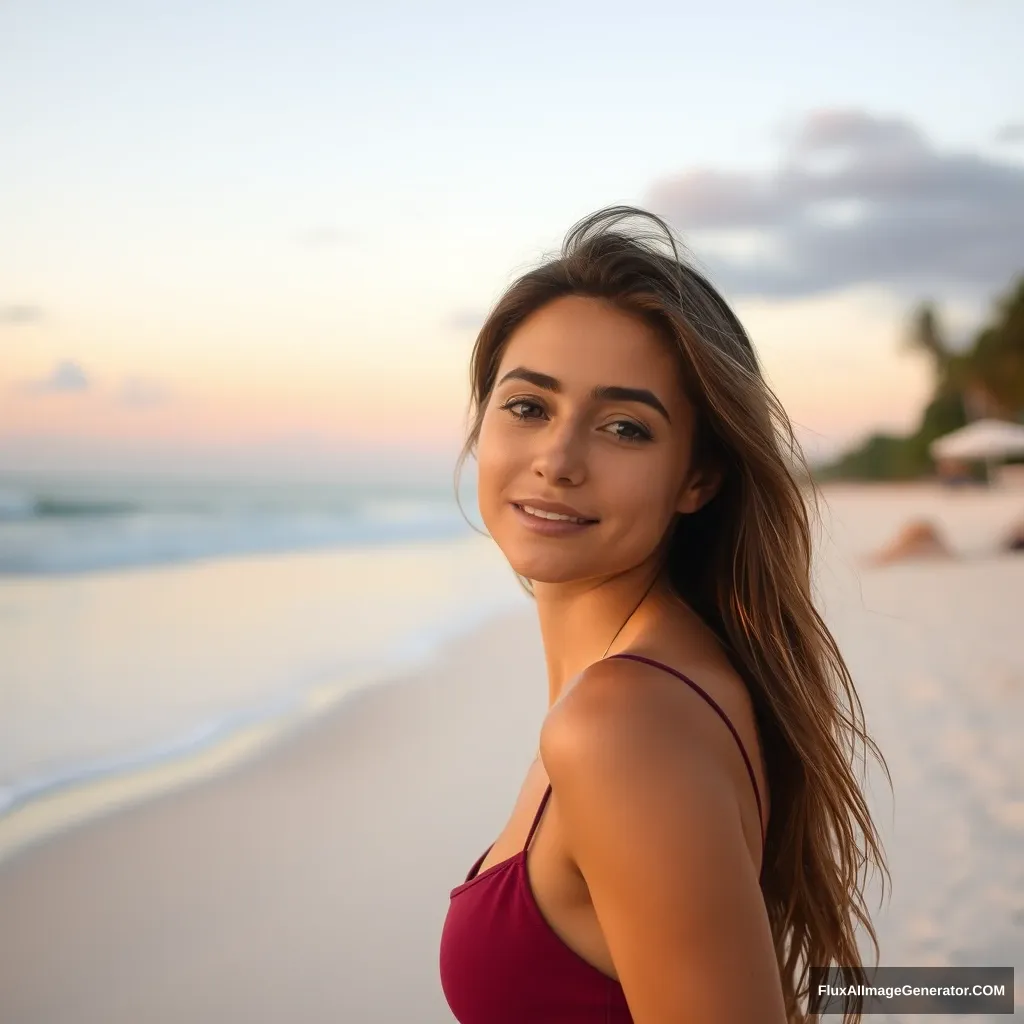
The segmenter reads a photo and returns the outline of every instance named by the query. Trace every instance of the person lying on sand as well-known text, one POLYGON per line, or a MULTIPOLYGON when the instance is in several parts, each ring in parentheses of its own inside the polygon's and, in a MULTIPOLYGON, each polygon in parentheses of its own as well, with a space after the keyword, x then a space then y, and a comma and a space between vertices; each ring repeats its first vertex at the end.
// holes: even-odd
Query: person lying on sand
POLYGON ((869 564, 884 565, 910 560, 939 558, 946 559, 955 557, 953 553, 935 525, 927 520, 914 520, 905 525, 893 540, 882 549, 868 558, 869 564))

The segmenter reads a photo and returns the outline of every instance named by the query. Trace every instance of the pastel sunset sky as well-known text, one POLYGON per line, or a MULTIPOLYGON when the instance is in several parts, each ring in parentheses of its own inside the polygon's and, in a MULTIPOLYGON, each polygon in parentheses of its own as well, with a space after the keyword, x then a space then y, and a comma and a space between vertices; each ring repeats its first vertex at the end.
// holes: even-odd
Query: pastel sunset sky
POLYGON ((0 11, 0 469, 327 475, 350 471, 445 472, 459 444, 467 396, 467 360, 477 325, 511 279, 556 248, 573 222, 600 206, 629 202, 666 216, 738 312, 813 458, 879 429, 911 427, 930 384, 926 365, 899 349, 907 313, 923 297, 939 300, 953 337, 965 336, 1024 265, 1024 13, 1018 0, 679 3, 425 3, 13 0, 0 11))

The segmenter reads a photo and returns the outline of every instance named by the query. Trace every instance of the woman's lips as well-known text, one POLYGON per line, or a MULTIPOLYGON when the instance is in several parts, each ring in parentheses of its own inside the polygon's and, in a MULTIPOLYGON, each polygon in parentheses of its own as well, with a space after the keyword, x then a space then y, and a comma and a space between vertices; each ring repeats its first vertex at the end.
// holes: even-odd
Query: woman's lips
POLYGON ((582 532, 595 525, 596 521, 576 522, 569 520, 556 520, 543 518, 524 511, 520 506, 513 503, 511 507, 515 515, 524 526, 536 533, 546 536, 571 536, 582 532))

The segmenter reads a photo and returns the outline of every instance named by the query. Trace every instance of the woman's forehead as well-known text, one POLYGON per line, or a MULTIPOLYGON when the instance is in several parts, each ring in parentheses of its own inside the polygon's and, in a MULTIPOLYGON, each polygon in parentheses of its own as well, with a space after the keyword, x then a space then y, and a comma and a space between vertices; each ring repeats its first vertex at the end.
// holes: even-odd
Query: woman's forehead
POLYGON ((653 391, 669 409, 688 404, 678 360, 669 343, 638 317, 627 314, 601 315, 602 311, 583 310, 578 307, 559 310, 559 315, 543 317, 538 313, 528 319, 510 337, 500 360, 495 383, 500 387, 503 377, 514 370, 524 369, 553 378, 560 392, 583 395, 600 386, 643 388, 653 391))
POLYGON ((576 296, 566 296, 550 303, 527 318, 511 335, 505 347, 499 367, 499 377, 510 368, 522 365, 565 381, 565 385, 626 384, 646 387, 660 382, 662 389, 675 384, 677 362, 670 348, 652 327, 637 316, 619 310, 602 300, 576 296), (604 379, 612 373, 616 379, 604 379))

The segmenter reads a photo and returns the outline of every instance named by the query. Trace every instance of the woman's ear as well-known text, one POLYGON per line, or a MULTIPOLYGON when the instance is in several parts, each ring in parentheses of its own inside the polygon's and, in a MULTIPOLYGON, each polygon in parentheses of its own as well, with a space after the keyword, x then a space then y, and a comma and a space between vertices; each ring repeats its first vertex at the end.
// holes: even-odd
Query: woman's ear
POLYGON ((689 475, 676 507, 677 511, 683 514, 691 514, 698 511, 714 498, 721 486, 723 477, 721 470, 710 466, 699 470, 695 470, 689 475))

